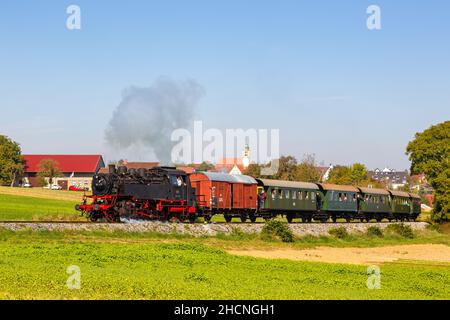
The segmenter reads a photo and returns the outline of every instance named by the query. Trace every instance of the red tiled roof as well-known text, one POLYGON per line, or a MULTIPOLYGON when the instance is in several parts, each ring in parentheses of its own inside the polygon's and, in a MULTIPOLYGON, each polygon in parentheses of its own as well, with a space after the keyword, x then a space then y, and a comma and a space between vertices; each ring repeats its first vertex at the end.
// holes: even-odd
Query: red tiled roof
POLYGON ((23 155, 25 162, 25 172, 39 172, 39 164, 42 160, 47 159, 51 159, 56 161, 61 172, 65 172, 69 173, 76 172, 95 172, 99 166, 105 166, 101 155, 23 155))
POLYGON ((225 172, 229 173, 234 167, 236 165, 241 172, 242 173, 246 170, 242 164, 216 164, 215 169, 216 171, 221 172, 225 172))
POLYGON ((219 165, 234 165, 234 164, 238 165, 242 165, 243 163, 242 159, 240 158, 222 158, 216 163, 219 165))

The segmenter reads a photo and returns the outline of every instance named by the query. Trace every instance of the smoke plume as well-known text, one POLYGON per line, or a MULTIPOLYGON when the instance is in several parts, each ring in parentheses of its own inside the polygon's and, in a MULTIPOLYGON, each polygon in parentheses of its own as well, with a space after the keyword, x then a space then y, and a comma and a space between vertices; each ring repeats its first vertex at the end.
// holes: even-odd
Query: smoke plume
POLYGON ((106 141, 111 146, 118 149, 125 149, 130 147, 145 148, 151 148, 161 164, 170 164, 171 149, 173 144, 170 139, 173 130, 179 128, 185 128, 192 122, 196 105, 203 94, 203 88, 194 80, 176 81, 165 78, 160 78, 151 86, 146 88, 138 87, 130 87, 123 92, 122 100, 115 110, 105 132, 106 141))

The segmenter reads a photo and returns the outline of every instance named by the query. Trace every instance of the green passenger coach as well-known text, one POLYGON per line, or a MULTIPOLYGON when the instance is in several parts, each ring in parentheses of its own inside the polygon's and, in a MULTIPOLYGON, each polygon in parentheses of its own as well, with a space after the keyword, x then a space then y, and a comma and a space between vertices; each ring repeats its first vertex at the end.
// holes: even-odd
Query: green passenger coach
POLYGON ((358 211, 357 218, 359 218, 361 222, 367 221, 368 222, 374 218, 377 222, 381 222, 383 218, 389 219, 390 222, 393 218, 393 217, 389 200, 390 195, 389 191, 383 189, 367 188, 359 187, 360 193, 358 197, 358 211))
POLYGON ((421 212, 421 199, 419 195, 410 193, 410 197, 412 204, 410 210, 410 219, 415 220, 417 219, 421 212))
POLYGON ((410 194, 402 191, 389 191, 391 196, 390 198, 391 206, 392 213, 395 218, 401 221, 408 220, 409 220, 411 211, 411 201, 410 194))
POLYGON ((358 196, 359 190, 353 186, 349 186, 330 184, 325 184, 323 183, 318 185, 320 188, 322 195, 321 207, 320 210, 330 216, 334 223, 339 218, 344 218, 349 223, 356 214, 358 210, 358 196))
POLYGON ((293 218, 299 218, 304 222, 309 222, 317 218, 317 211, 318 207, 317 196, 319 189, 317 185, 313 183, 284 181, 267 179, 257 179, 259 188, 264 190, 266 194, 266 199, 263 206, 260 210, 263 217, 268 218, 275 216, 278 214, 286 215, 288 222, 292 222, 293 218))

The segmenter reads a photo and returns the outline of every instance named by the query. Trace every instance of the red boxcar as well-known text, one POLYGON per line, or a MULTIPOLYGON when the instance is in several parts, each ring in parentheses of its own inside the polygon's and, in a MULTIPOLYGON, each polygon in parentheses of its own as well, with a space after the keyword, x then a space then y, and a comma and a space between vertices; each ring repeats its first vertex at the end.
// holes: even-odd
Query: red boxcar
POLYGON ((257 207, 257 181, 251 177, 242 175, 232 175, 223 173, 211 172, 198 172, 190 175, 191 186, 196 189, 197 201, 205 216, 209 216, 220 213, 225 215, 226 220, 231 220, 231 218, 237 216, 244 220, 251 214, 254 213, 257 207))

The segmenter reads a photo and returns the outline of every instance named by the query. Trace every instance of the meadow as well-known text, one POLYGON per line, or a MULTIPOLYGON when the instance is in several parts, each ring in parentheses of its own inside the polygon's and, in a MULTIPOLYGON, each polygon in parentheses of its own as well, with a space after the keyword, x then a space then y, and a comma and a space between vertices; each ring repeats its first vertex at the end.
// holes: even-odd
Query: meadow
POLYGON ((4 194, 0 193, 0 220, 76 220, 81 219, 80 214, 75 211, 74 206, 76 202, 69 200, 62 200, 42 198, 27 196, 4 194))
POLYGON ((167 236, 163 238, 147 235, 131 236, 125 235, 34 232, 29 231, 13 232, 2 230, 0 234, 0 299, 7 299, 448 299, 450 295, 450 269, 448 264, 403 262, 382 264, 381 288, 377 290, 368 289, 366 283, 368 279, 367 266, 263 259, 230 255, 221 248, 219 239, 210 243, 187 237, 179 238, 167 236), (67 266, 78 265, 81 271, 81 289, 73 290, 67 288, 67 266))
MULTIPOLYGON (((366 265, 297 261, 282 259, 266 259, 229 254, 230 250, 251 248, 264 250, 281 249, 301 249, 319 247, 369 247, 404 244, 439 244, 450 245, 449 225, 439 230, 435 228, 418 233, 412 239, 396 234, 385 234, 381 237, 366 235, 348 235, 341 238, 331 236, 296 238, 292 244, 236 231, 229 235, 221 234, 215 237, 195 238, 191 236, 176 234, 112 232, 102 231, 71 231, 57 232, 22 230, 14 232, 0 229, 0 299, 450 299, 450 264, 441 262, 401 260, 381 265, 381 288, 377 290, 368 289, 366 284, 369 277, 366 265), (81 273, 81 288, 72 290, 65 285, 69 275, 66 269, 72 265, 79 266, 81 273)), ((82 193, 51 190, 6 188, 0 187, 0 220, 64 220, 77 219, 84 220, 72 207, 81 200, 82 193)))

